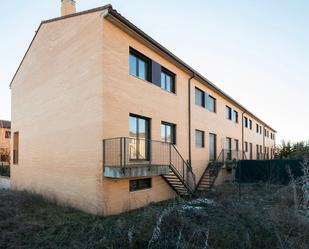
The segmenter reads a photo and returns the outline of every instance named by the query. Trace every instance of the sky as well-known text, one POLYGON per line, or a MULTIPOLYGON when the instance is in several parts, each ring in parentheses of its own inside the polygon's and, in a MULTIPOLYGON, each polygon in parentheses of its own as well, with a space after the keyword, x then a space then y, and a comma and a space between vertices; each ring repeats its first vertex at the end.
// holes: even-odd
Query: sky
MULTIPOLYGON (((277 139, 278 143, 283 139, 292 141, 309 140, 309 1, 305 0, 202 0, 157 0, 153 1, 137 0, 76 0, 77 11, 81 11, 111 3, 116 10, 203 75, 272 127, 278 131, 277 139)), ((11 0, 1 2, 0 38, 0 119, 10 119, 10 93, 9 84, 41 20, 53 18, 60 15, 60 0, 11 0)))

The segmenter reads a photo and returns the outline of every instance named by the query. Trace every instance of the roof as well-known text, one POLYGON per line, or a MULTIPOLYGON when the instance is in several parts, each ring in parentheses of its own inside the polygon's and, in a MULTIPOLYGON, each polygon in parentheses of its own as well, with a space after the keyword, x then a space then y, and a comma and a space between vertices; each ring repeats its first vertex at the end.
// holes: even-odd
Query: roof
POLYGON ((11 121, 4 120, 0 120, 0 128, 11 128, 11 121))
POLYGON ((128 20, 119 13, 109 4, 108 4, 101 7, 88 10, 60 17, 42 21, 37 31, 26 52, 10 84, 10 87, 13 81, 32 44, 42 24, 44 24, 69 18, 82 15, 99 11, 106 11, 108 12, 104 15, 108 17, 109 15, 116 19, 128 28, 144 39, 171 59, 184 68, 203 83, 218 93, 238 107, 245 113, 253 117, 264 126, 268 128, 274 132, 277 132, 272 127, 268 125, 263 121, 242 105, 226 93, 205 77, 190 66, 175 55, 166 48, 159 43, 144 32, 128 20))

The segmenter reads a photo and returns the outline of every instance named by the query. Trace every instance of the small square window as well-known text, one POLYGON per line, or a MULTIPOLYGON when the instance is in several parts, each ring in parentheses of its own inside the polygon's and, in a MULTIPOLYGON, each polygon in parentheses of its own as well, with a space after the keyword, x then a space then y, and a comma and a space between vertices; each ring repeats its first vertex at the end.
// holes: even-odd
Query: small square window
POLYGON ((11 138, 11 131, 5 131, 5 138, 7 139, 11 138))

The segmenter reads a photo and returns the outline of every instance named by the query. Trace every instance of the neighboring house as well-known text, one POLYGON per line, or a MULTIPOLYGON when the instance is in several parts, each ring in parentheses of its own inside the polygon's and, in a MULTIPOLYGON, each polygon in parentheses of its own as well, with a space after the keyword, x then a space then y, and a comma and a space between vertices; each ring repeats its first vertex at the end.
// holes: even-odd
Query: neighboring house
POLYGON ((11 122, 9 121, 4 120, 0 120, 0 165, 4 164, 5 165, 9 165, 10 163, 10 147, 11 129, 11 122))
POLYGON ((273 158, 276 131, 189 66, 118 13, 109 5, 75 14, 75 3, 71 0, 62 0, 62 17, 42 22, 11 83, 12 97, 12 126, 14 155, 11 172, 12 188, 34 191, 89 212, 107 215, 119 213, 173 197, 192 193, 205 173, 210 161, 226 161, 243 158, 273 158))

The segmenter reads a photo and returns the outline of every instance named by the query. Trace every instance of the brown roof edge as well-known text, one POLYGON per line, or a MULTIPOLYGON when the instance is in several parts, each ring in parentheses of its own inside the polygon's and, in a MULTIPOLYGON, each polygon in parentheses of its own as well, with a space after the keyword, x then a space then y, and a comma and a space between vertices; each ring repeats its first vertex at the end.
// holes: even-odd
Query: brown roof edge
POLYGON ((91 13, 104 10, 108 8, 112 8, 112 5, 110 4, 106 4, 106 5, 99 7, 91 9, 88 10, 75 13, 63 16, 51 19, 45 20, 42 21, 42 24, 47 23, 53 22, 56 21, 73 17, 77 16, 91 13))
POLYGON ((112 4, 108 4, 101 7, 95 8, 89 10, 83 11, 68 15, 51 19, 47 20, 43 20, 40 24, 38 28, 35 32, 35 34, 28 47, 17 69, 9 85, 10 88, 12 84, 23 62, 31 47, 36 37, 36 36, 40 29, 42 25, 48 23, 64 19, 77 16, 86 14, 90 13, 104 10, 108 8, 112 8, 112 4))
POLYGON ((111 15, 116 18, 138 34, 153 45, 166 54, 178 63, 184 67, 198 78, 205 82, 212 88, 216 91, 223 95, 226 98, 232 102, 245 112, 244 113, 249 115, 253 117, 258 121, 264 126, 268 128, 274 132, 276 132, 276 130, 272 128, 272 127, 268 125, 255 115, 223 91, 213 83, 206 78, 201 74, 195 70, 190 66, 183 61, 178 57, 171 52, 166 48, 152 38, 124 17, 114 9, 113 10, 111 6, 108 10, 111 15))

